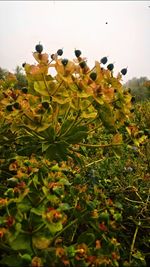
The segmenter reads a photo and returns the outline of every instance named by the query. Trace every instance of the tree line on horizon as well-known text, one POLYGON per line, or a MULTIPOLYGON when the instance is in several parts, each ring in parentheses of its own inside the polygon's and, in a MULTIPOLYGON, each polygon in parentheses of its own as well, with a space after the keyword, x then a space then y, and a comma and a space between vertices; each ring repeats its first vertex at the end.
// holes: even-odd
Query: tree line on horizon
MULTIPOLYGON (((143 101, 148 100, 150 99, 150 80, 145 76, 141 76, 140 78, 134 77, 133 78, 128 80, 127 82, 123 84, 124 89, 128 88, 133 96, 135 97, 135 102, 139 102, 143 101)), ((18 66, 15 67, 14 73, 17 79, 17 82, 15 86, 16 87, 19 89, 28 85, 27 80, 22 67, 18 66)), ((1 67, 0 68, 0 80, 4 80, 7 76, 9 72, 8 70, 1 67)))

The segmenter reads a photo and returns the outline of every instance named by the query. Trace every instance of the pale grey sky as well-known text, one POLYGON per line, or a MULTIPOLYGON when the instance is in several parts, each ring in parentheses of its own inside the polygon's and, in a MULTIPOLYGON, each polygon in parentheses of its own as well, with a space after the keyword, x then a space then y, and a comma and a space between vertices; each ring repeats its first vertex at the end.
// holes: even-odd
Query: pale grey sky
POLYGON ((136 77, 146 76, 150 79, 150 1, 53 1, 0 1, 0 67, 13 71, 17 65, 21 66, 23 62, 33 64, 36 62, 32 56, 35 46, 39 41, 43 44, 45 52, 49 54, 55 53, 59 48, 63 48, 64 52, 63 57, 71 59, 75 58, 74 53, 74 48, 80 49, 83 56, 87 57, 90 68, 94 65, 95 60, 99 60, 104 56, 109 56, 109 63, 114 62, 115 66, 114 74, 119 72, 124 67, 128 67, 128 72, 123 81, 136 77))

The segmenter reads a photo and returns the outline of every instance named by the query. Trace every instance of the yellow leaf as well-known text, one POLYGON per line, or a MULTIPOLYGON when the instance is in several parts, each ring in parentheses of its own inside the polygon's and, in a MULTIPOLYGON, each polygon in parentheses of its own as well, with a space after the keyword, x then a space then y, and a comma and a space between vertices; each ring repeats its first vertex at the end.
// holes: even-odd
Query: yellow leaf
POLYGON ((49 91, 44 82, 42 81, 37 81, 35 82, 34 83, 34 87, 35 91, 39 93, 40 95, 45 96, 49 96, 49 91))
POLYGON ((54 96, 56 97, 53 96, 53 102, 57 102, 59 104, 65 104, 71 101, 69 100, 71 99, 67 98, 62 99, 62 97, 58 97, 54 96))
POLYGON ((38 63, 43 64, 48 64, 49 61, 48 58, 49 57, 48 54, 44 53, 45 54, 40 54, 36 52, 33 52, 33 56, 36 60, 38 63))
POLYGON ((91 118, 95 118, 97 116, 97 112, 94 112, 90 113, 92 112, 89 113, 83 112, 81 115, 82 118, 87 118, 85 119, 91 118))
POLYGON ((42 250, 48 248, 48 247, 50 244, 51 240, 41 236, 42 237, 33 237, 33 244, 37 249, 41 249, 42 250))

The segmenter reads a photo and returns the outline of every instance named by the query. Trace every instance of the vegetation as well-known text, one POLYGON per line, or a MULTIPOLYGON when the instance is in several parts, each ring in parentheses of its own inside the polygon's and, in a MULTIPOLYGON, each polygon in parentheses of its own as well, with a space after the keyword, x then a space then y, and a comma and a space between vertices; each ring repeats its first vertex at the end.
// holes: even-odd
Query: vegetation
POLYGON ((38 44, 33 55, 37 62, 36 66, 23 62, 27 84, 19 87, 16 75, 9 73, 0 79, 0 164, 1 181, 0 190, 0 247, 1 251, 0 266, 28 267, 50 267, 67 266, 71 267, 124 266, 148 266, 150 244, 149 217, 150 195, 149 186, 150 182, 149 123, 145 117, 149 115, 150 107, 149 101, 145 105, 133 104, 134 99, 128 90, 124 90, 122 83, 123 70, 114 78, 111 62, 104 68, 108 58, 104 57, 99 61, 95 61, 94 67, 90 69, 80 50, 75 50, 75 60, 70 60, 63 57, 63 50, 59 49, 49 58, 48 54, 43 53, 43 46, 38 44), (57 74, 53 77, 50 73, 51 68, 55 68, 57 74))
POLYGON ((127 87, 131 89, 132 96, 133 95, 134 95, 136 99, 136 103, 137 102, 145 101, 150 99, 150 82, 147 77, 141 77, 139 78, 134 78, 128 81, 125 85, 125 87, 127 87))

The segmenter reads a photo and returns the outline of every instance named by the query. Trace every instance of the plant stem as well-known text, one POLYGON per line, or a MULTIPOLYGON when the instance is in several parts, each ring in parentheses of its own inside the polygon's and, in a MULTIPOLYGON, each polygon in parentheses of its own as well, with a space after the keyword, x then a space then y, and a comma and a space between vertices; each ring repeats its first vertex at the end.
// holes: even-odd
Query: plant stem
POLYGON ((49 95, 50 96, 49 88, 48 87, 45 77, 46 76, 42 73, 43 80, 46 88, 49 95))
POLYGON ((55 94, 60 87, 63 83, 63 81, 61 81, 61 82, 55 90, 51 95, 51 96, 55 95, 55 94))
POLYGON ((71 222, 65 227, 57 234, 55 236, 53 239, 53 241, 59 236, 67 229, 78 221, 78 218, 77 218, 71 222))
POLYGON ((140 220, 136 226, 135 232, 133 238, 130 250, 129 259, 129 264, 131 264, 132 254, 133 252, 136 239, 140 224, 141 224, 140 220))
POLYGON ((102 145, 94 145, 90 144, 78 143, 78 145, 88 147, 93 147, 97 148, 102 147, 108 147, 115 146, 119 146, 123 145, 123 143, 111 144, 105 144, 107 145, 103 144, 104 145, 100 144, 102 145))
POLYGON ((105 159, 100 159, 98 160, 97 160, 86 165, 84 166, 87 167, 94 164, 104 160, 105 159))

